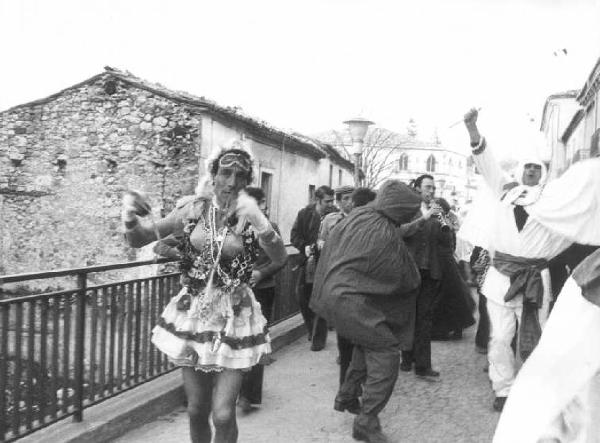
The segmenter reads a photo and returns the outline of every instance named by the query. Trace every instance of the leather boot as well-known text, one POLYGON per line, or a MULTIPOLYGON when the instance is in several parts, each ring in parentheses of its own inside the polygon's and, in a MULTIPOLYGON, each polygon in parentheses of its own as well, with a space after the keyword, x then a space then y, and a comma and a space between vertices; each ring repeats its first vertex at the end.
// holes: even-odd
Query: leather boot
POLYGON ((339 395, 335 397, 334 406, 334 410, 341 412, 347 411, 355 415, 360 413, 361 406, 359 401, 357 398, 349 399, 350 400, 342 399, 339 395))
POLYGON ((368 442, 369 443, 389 443, 388 439, 382 432, 378 418, 375 416, 371 416, 363 414, 359 414, 355 419, 353 423, 353 428, 352 435, 354 439, 368 442))

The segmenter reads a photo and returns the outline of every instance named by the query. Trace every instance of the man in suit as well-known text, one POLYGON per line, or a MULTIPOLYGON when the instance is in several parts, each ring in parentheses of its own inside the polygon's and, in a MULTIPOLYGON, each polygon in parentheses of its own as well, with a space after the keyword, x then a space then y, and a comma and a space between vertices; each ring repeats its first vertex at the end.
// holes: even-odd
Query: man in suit
POLYGON ((403 350, 402 357, 401 370, 408 372, 412 370, 413 361, 416 376, 436 380, 440 373, 432 369, 431 356, 431 336, 433 312, 439 297, 442 272, 438 249, 441 244, 451 245, 452 240, 450 230, 443 231, 437 216, 440 212, 440 207, 434 204, 435 186, 433 176, 425 174, 418 177, 413 183, 413 187, 420 196, 422 200, 420 212, 414 220, 401 226, 403 236, 420 272, 421 278, 421 285, 417 300, 414 342, 412 350, 403 350))
POLYGON ((296 292, 299 305, 308 333, 309 340, 312 340, 311 350, 319 351, 324 348, 327 335, 327 326, 325 320, 321 318, 315 319, 315 315, 309 306, 310 299, 313 287, 313 272, 307 272, 307 263, 316 261, 318 254, 317 244, 321 220, 334 206, 334 191, 328 186, 320 186, 315 193, 315 203, 310 204, 299 211, 291 231, 291 242, 305 258, 301 265, 296 288, 296 292))

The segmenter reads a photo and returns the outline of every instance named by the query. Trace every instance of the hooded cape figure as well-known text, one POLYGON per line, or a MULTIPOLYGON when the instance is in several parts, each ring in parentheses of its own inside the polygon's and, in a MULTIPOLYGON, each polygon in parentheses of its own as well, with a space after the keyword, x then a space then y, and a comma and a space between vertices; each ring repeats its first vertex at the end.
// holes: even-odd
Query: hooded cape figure
POLYGON ((334 325, 338 334, 354 344, 352 360, 334 403, 334 408, 339 411, 347 410, 358 414, 353 424, 353 438, 370 441, 387 441, 381 430, 378 415, 388 402, 398 376, 400 349, 410 349, 413 340, 417 289, 420 283, 419 272, 402 238, 399 225, 410 221, 420 208, 421 198, 406 185, 398 181, 388 181, 380 188, 376 200, 367 206, 356 209, 333 229, 322 253, 316 272, 310 307, 334 325), (362 404, 357 400, 362 395, 362 404))
POLYGON ((398 181, 386 181, 379 190, 377 199, 370 205, 356 209, 333 229, 323 250, 316 272, 310 307, 334 325, 339 334, 365 345, 377 347, 399 339, 403 348, 412 346, 414 322, 414 291, 420 284, 419 272, 398 230, 398 226, 411 220, 420 208, 421 198, 406 185, 398 181), (381 331, 383 335, 378 335, 380 321, 393 324, 398 337, 394 338, 381 331))

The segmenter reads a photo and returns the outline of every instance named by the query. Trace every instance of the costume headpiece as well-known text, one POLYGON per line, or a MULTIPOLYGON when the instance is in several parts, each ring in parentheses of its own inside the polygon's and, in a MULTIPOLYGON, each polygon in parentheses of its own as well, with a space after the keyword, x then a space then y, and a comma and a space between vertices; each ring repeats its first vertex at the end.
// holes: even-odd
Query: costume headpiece
POLYGON ((519 163, 515 175, 515 179, 522 185, 522 176, 526 165, 530 164, 539 165, 541 169, 541 175, 539 185, 544 185, 546 181, 547 177, 547 169, 544 163, 538 158, 534 156, 524 157, 519 163))
POLYGON ((219 167, 223 167, 227 168, 236 166, 240 168, 245 171, 250 171, 252 166, 249 156, 240 153, 234 152, 227 152, 220 157, 219 162, 219 167))
POLYGON ((212 183, 213 179, 211 176, 211 167, 215 161, 219 160, 219 166, 228 167, 237 166, 246 171, 250 171, 254 160, 253 155, 247 141, 239 139, 235 139, 214 146, 210 154, 205 161, 205 172, 204 176, 200 178, 196 191, 196 195, 206 197, 211 197, 214 192, 212 183), (234 150, 242 151, 248 154, 246 156, 237 152, 227 152, 234 150))

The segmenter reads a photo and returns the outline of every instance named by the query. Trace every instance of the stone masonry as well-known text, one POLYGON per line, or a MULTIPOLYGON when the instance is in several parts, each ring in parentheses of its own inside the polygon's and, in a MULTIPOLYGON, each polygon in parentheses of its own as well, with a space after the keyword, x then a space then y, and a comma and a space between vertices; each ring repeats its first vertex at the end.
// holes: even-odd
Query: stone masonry
MULTIPOLYGON (((234 138, 244 139, 255 152, 255 184, 268 187, 279 225, 284 228, 286 237, 297 211, 304 205, 310 189, 328 181, 333 185, 333 171, 340 185, 352 182, 353 164, 329 151, 331 147, 301 135, 287 133, 246 115, 237 108, 224 107, 204 98, 168 89, 159 84, 149 83, 128 73, 107 67, 104 72, 44 99, 17 106, 0 113, 0 275, 89 266, 152 258, 153 254, 148 249, 134 250, 125 245, 120 224, 121 195, 129 188, 147 193, 157 218, 169 212, 180 197, 193 193, 206 158, 215 147, 234 138), (264 173, 271 177, 268 184, 262 182, 264 173)), ((73 282, 58 281, 53 283, 31 283, 28 288, 73 287, 73 282)), ((113 274, 94 274, 90 283, 102 283, 117 276, 113 274)), ((128 270, 118 276, 133 278, 147 274, 148 270, 128 270)), ((4 285, 1 290, 11 292, 17 288, 4 285)))
POLYGON ((149 196, 153 207, 164 212, 170 210, 178 197, 192 193, 196 184, 200 151, 200 121, 194 109, 123 81, 106 72, 83 83, 43 100, 13 108, 0 114, 0 275, 125 261, 136 258, 136 252, 125 245, 120 230, 120 203, 122 192, 127 189, 143 189, 149 196))

